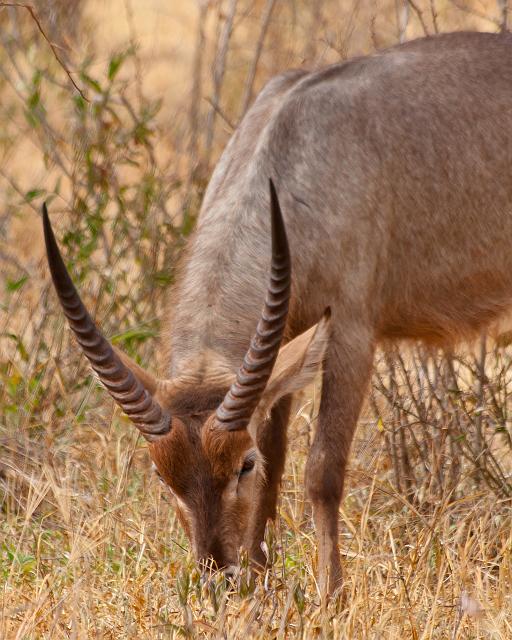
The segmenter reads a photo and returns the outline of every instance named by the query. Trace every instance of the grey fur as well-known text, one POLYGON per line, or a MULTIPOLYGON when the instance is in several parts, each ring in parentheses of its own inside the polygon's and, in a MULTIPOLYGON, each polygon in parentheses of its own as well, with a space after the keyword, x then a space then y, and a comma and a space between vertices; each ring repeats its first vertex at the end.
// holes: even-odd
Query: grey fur
MULTIPOLYGON (((317 321, 328 304, 332 309, 332 332, 326 359, 319 424, 307 465, 307 489, 313 503, 319 538, 320 588, 340 586, 341 572, 337 548, 337 514, 349 448, 371 370, 374 348, 379 341, 397 338, 415 338, 431 342, 451 342, 474 333, 506 311, 512 304, 512 38, 509 34, 457 33, 422 39, 313 72, 291 71, 271 80, 258 97, 228 145, 212 177, 171 303, 168 325, 171 378, 186 376, 192 362, 206 382, 212 369, 235 373, 247 348, 260 313, 266 287, 270 257, 268 178, 275 180, 286 224, 292 258, 292 293, 286 338, 291 339, 317 321)), ((276 434, 277 453, 271 451, 267 430, 265 455, 278 470, 270 484, 278 482, 284 454, 284 439, 276 434)), ((272 506, 266 506, 259 515, 272 514, 272 506)))

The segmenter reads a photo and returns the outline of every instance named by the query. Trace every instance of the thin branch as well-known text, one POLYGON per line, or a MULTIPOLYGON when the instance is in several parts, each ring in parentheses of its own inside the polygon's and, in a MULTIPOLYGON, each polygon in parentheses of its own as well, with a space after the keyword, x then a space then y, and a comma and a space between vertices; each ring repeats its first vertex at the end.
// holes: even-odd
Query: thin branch
POLYGON ((315 68, 317 59, 317 51, 319 39, 318 38, 318 33, 324 31, 323 4, 322 2, 313 2, 311 9, 311 22, 308 26, 308 37, 304 54, 304 58, 308 64, 315 68))
POLYGON ((237 127, 232 123, 228 117, 221 109, 219 105, 214 103, 212 99, 208 97, 204 98, 212 108, 222 119, 228 126, 232 133, 237 127))
POLYGON ((213 95, 211 99, 212 108, 208 114, 206 138, 206 150, 205 155, 207 167, 209 164, 212 151, 215 125, 215 116, 218 112, 218 108, 226 65, 227 55, 235 17, 238 0, 230 0, 227 16, 220 37, 213 73, 213 95))
POLYGON ((29 205, 34 211, 38 216, 40 213, 40 208, 32 202, 27 202, 27 198, 26 193, 18 183, 1 168, 0 169, 0 177, 7 181, 12 188, 20 197, 24 203, 29 205))
POLYGON ((259 61, 263 50, 263 45, 270 23, 272 13, 276 3, 276 0, 267 0, 261 22, 261 26, 254 56, 247 77, 244 90, 240 119, 244 116, 248 108, 252 98, 255 78, 259 61))
POLYGON ((504 34, 508 29, 507 30, 508 14, 508 0, 499 0, 499 4, 501 11, 501 30, 504 34))
MULTIPOLYGON (((125 10, 130 36, 130 44, 134 54, 137 48, 138 42, 133 12, 133 8, 131 0, 124 0, 125 10)), ((133 61, 135 70, 136 88, 140 108, 144 104, 143 89, 143 76, 141 63, 138 55, 133 55, 133 61)))
POLYGON ((57 50, 57 46, 50 40, 42 26, 33 6, 28 4, 4 2, 0 2, 0 8, 7 7, 22 8, 28 11, 43 37, 50 47, 54 56, 58 63, 64 71, 77 92, 86 102, 90 102, 89 100, 82 90, 77 84, 73 78, 69 69, 60 56, 57 50))
POLYGON ((207 2, 200 2, 198 19, 196 40, 193 61, 192 86, 191 99, 189 111, 189 118, 190 136, 188 148, 189 161, 190 171, 189 169, 187 189, 185 190, 188 194, 191 180, 198 164, 199 134, 200 109, 202 93, 202 85, 204 54, 205 40, 205 26, 209 5, 207 2))
POLYGON ((370 36, 373 47, 375 51, 379 51, 383 45, 379 41, 377 34, 376 24, 377 16, 374 12, 370 18, 370 36))
POLYGON ((429 31, 425 22, 423 18, 423 14, 422 12, 413 0, 407 0, 408 3, 413 10, 416 14, 421 25, 425 35, 428 36, 430 35, 429 31))
POLYGON ((434 31, 437 35, 439 33, 439 29, 437 20, 438 16, 437 9, 436 10, 435 0, 430 0, 430 5, 432 20, 434 31))
POLYGON ((405 42, 406 37, 406 32, 409 20, 409 4, 406 2, 404 3, 399 0, 395 0, 395 8, 396 18, 398 33, 398 39, 399 43, 405 42))

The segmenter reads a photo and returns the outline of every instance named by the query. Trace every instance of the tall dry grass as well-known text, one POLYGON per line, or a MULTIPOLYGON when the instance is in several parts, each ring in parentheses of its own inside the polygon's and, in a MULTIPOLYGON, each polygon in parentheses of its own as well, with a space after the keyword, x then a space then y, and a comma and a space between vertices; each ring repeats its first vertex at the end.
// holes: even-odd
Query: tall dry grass
POLYGON ((244 563, 239 577, 228 586, 219 575, 202 582, 163 488, 152 475, 143 443, 98 387, 66 329, 51 288, 42 253, 38 208, 46 198, 71 270, 104 331, 133 356, 157 370, 163 366, 157 347, 166 289, 173 284, 175 259, 193 226, 211 168, 259 88, 272 74, 292 66, 314 67, 430 32, 467 28, 497 30, 505 23, 504 3, 460 0, 281 2, 277 0, 200 2, 56 0, 34 4, 53 51, 25 8, 0 8, 0 269, 0 638, 334 637, 339 638, 512 638, 510 491, 510 347, 485 340, 463 352, 444 354, 411 347, 379 355, 368 404, 361 418, 341 518, 341 545, 346 573, 346 606, 334 601, 322 609, 315 581, 315 537, 302 487, 303 468, 317 413, 317 390, 297 398, 278 520, 266 535, 271 564, 265 576, 255 582, 244 563), (67 70, 83 95, 72 86, 67 70))

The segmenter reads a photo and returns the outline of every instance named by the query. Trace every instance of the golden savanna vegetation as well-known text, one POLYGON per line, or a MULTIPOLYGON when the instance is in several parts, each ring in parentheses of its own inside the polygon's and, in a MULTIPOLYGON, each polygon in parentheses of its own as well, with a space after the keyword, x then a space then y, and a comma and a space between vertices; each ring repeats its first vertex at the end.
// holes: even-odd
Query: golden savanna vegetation
POLYGON ((125 351, 157 373, 163 371, 159 336, 166 292, 172 287, 177 258, 194 224, 209 175, 227 141, 259 89, 271 75, 290 67, 314 68, 429 33, 465 29, 496 31, 507 26, 506 2, 484 0, 136 0, 44 0, 34 2, 32 15, 22 3, 0 3, 0 638, 308 638, 443 639, 512 638, 512 426, 510 420, 511 353, 506 334, 497 342, 485 337, 470 348, 444 354, 413 345, 380 353, 352 455, 348 486, 340 514, 342 551, 346 575, 345 606, 336 600, 322 607, 315 579, 315 540, 309 508, 303 496, 303 469, 319 403, 316 387, 297 398, 289 433, 289 453, 276 524, 268 528, 266 543, 271 562, 265 575, 255 581, 244 561, 240 574, 229 586, 219 574, 202 581, 164 489, 152 473, 144 442, 99 386, 64 323, 43 256, 40 209, 46 199, 63 252, 87 303, 105 333, 125 351))

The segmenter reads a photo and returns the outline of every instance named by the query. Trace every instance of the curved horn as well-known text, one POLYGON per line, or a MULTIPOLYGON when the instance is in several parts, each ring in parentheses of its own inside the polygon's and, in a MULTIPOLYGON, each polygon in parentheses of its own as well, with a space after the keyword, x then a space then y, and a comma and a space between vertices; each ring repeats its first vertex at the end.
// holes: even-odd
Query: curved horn
POLYGON ((291 279, 291 266, 289 250, 285 228, 277 195, 273 182, 269 180, 270 191, 272 238, 272 253, 270 281, 262 314, 248 350, 235 380, 215 414, 221 427, 230 430, 238 430, 246 428, 266 386, 276 360, 285 327, 289 303, 291 279))
POLYGON ((107 340, 96 326, 84 305, 67 271, 53 233, 45 203, 43 207, 43 225, 47 257, 54 285, 68 322, 85 354, 99 378, 110 394, 132 421, 146 439, 150 441, 170 430, 170 418, 161 408, 129 368, 125 365, 107 340))

